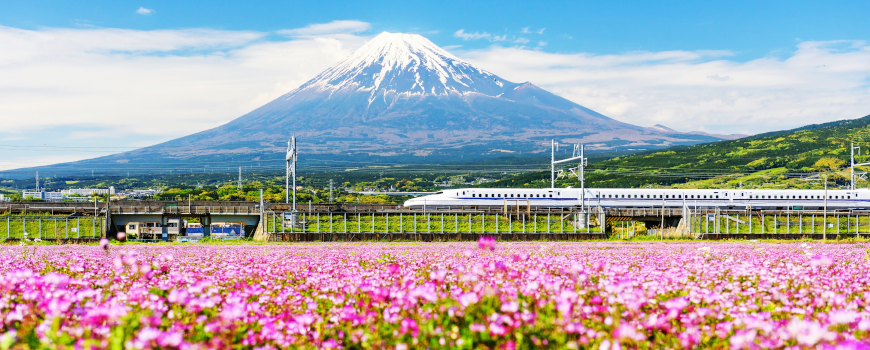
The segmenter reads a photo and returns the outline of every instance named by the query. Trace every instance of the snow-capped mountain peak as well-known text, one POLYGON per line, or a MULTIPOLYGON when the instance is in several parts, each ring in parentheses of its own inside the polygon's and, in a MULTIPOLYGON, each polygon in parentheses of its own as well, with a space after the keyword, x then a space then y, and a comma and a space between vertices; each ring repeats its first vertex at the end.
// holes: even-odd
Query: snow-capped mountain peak
POLYGON ((370 102, 379 96, 386 96, 392 93, 398 95, 441 95, 454 92, 462 94, 473 92, 494 96, 502 92, 506 85, 514 85, 486 71, 477 68, 442 49, 424 37, 416 34, 393 33, 383 32, 375 37, 342 61, 322 73, 289 95, 306 90, 320 92, 368 92, 370 102))

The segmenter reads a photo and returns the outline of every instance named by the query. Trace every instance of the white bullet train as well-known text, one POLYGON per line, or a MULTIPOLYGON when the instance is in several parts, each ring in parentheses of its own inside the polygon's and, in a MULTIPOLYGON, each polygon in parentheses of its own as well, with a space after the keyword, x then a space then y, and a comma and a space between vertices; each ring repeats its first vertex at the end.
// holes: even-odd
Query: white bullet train
MULTIPOLYGON (((632 189, 610 188, 587 188, 585 192, 585 204, 589 206, 636 208, 663 207, 718 207, 736 209, 751 208, 790 209, 820 209, 824 207, 836 209, 859 209, 870 208, 870 189, 850 190, 827 190, 807 190, 731 189, 632 189)), ((494 206, 569 207, 582 207, 580 189, 572 188, 517 189, 509 188, 469 188, 445 190, 429 195, 410 199, 403 204, 408 208, 442 208, 475 206, 479 207, 494 206)))

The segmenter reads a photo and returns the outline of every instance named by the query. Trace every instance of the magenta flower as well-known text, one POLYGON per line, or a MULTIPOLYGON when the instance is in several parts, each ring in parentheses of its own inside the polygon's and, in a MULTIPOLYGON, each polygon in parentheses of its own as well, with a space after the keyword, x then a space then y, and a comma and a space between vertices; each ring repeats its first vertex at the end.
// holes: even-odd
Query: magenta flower
POLYGON ((495 237, 489 236, 481 236, 478 241, 478 246, 480 249, 493 251, 495 250, 496 242, 495 237))
POLYGON ((727 347, 738 349, 787 348, 860 349, 870 342, 870 271, 863 246, 852 244, 739 244, 700 242, 627 244, 603 242, 545 244, 503 243, 494 251, 495 240, 488 237, 475 243, 400 244, 392 243, 353 243, 274 245, 118 245, 108 254, 108 245, 59 245, 40 247, 39 254, 25 253, 26 247, 6 246, 0 253, 0 348, 14 348, 23 339, 50 348, 112 348, 117 335, 123 331, 123 347, 147 349, 193 349, 241 347, 263 349, 304 348, 464 348, 484 344, 491 349, 530 348, 650 348, 665 345, 678 348, 727 347))

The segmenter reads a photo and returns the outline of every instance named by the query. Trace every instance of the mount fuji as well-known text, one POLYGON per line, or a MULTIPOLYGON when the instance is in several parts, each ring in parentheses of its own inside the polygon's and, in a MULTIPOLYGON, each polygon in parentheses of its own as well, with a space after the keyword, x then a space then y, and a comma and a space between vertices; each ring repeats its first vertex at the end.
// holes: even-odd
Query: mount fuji
POLYGON ((646 128, 617 121, 545 90, 531 83, 514 83, 474 66, 451 54, 420 35, 384 32, 376 36, 348 57, 292 91, 222 126, 138 150, 85 161, 114 165, 197 160, 238 162, 272 158, 286 147, 286 140, 295 135, 300 141, 300 151, 310 159, 363 159, 374 156, 406 162, 428 156, 425 161, 458 160, 460 152, 466 159, 504 153, 536 153, 544 150, 543 141, 583 142, 592 148, 609 149, 614 147, 642 149, 715 141, 733 137, 695 133, 683 133, 661 126, 646 128))

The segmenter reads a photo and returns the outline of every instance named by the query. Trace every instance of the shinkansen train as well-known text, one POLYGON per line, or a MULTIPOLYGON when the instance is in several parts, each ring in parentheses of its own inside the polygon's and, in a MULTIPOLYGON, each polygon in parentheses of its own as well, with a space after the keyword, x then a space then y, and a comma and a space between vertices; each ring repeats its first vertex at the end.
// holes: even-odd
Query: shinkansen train
POLYGON ((410 208, 442 208, 472 206, 506 206, 559 207, 578 207, 584 204, 580 202, 585 200, 587 206, 638 208, 661 207, 719 207, 733 209, 754 208, 791 209, 820 209, 824 207, 836 209, 857 209, 870 208, 870 189, 852 190, 762 190, 726 189, 641 189, 589 188, 584 190, 585 196, 581 196, 581 189, 572 188, 517 189, 505 188, 472 188, 470 189, 455 189, 440 191, 434 194, 411 199, 405 202, 404 206, 410 208))

